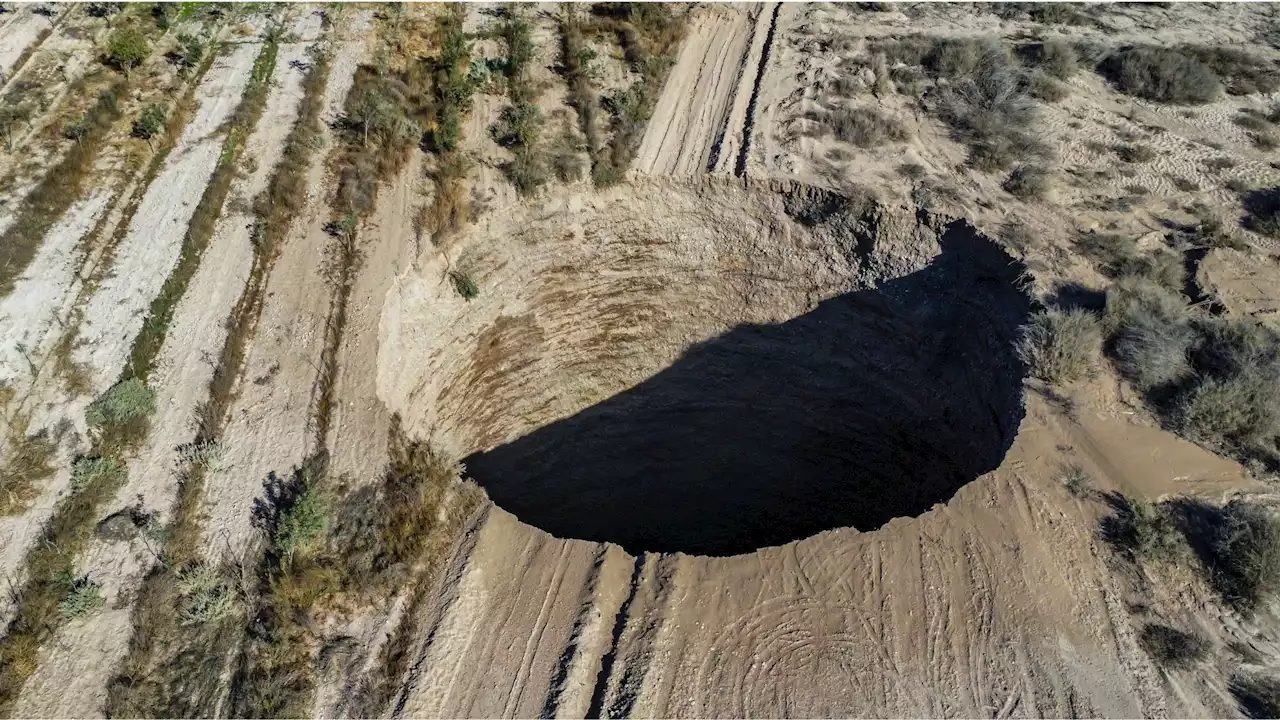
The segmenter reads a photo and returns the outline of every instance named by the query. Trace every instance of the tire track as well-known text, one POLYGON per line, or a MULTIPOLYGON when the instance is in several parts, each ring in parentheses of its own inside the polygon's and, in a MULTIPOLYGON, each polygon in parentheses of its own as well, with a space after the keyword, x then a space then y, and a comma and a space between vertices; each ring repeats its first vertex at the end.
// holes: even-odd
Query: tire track
POLYGON ((564 579, 570 547, 569 543, 561 543, 561 550, 534 627, 527 640, 525 649, 518 669, 507 698, 503 713, 504 717, 514 717, 517 707, 530 673, 534 658, 552 611, 553 601, 557 599, 564 579))
POLYGON ((628 618, 642 583, 641 579, 646 569, 650 565, 649 558, 641 557, 635 559, 630 584, 629 594, 617 614, 608 651, 602 659, 602 664, 598 674, 586 718, 602 718, 604 702, 613 668, 616 661, 622 636, 626 628, 628 618))
POLYGON ((751 146, 751 139, 754 128, 754 122, 760 92, 774 41, 779 13, 781 9, 781 3, 775 3, 770 14, 770 21, 748 104, 743 129, 742 145, 738 157, 734 174, 740 177, 745 177, 747 164, 751 146))

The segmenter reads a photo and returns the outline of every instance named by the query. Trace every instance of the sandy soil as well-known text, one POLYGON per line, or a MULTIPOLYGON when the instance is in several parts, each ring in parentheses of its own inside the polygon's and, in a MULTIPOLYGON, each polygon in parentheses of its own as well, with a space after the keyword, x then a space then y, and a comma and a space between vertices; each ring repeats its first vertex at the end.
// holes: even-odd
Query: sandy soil
POLYGON ((1210 252, 1200 264, 1197 280, 1205 293, 1222 305, 1234 316, 1255 318, 1280 328, 1280 300, 1275 289, 1280 288, 1280 261, 1274 256, 1260 258, 1237 250, 1227 249, 1218 249, 1210 252))
POLYGON ((197 93, 198 108, 142 201, 129 230, 116 252, 110 277, 105 278, 86 307, 80 347, 75 354, 75 361, 85 363, 99 392, 113 383, 145 318, 145 311, 176 263, 188 222, 217 163, 223 141, 214 133, 236 108, 261 45, 243 42, 210 69, 197 93))
POLYGON ((0 24, 0 80, 0 91, 5 90, 11 80, 15 64, 34 45, 42 40, 41 33, 52 28, 58 16, 50 17, 34 12, 34 7, 22 7, 15 12, 7 13, 9 17, 0 24))
POLYGON ((71 208, 61 221, 51 229, 39 252, 10 294, 0 300, 0 383, 7 384, 21 394, 28 384, 34 380, 32 363, 38 363, 49 351, 48 342, 56 337, 55 322, 63 299, 73 283, 83 258, 77 253, 81 239, 93 229, 107 208, 112 196, 111 189, 101 188, 71 208))
MULTIPOLYGON (((175 262, 188 221, 220 154, 221 140, 211 134, 235 108, 259 47, 246 43, 212 67, 197 93, 201 105, 162 170, 147 191, 132 224, 111 265, 111 273, 88 299, 74 360, 85 363, 97 393, 113 384, 127 357, 146 310, 175 262)), ((0 523, 0 538, 4 538, 0 573, 15 575, 26 548, 53 510, 57 498, 69 483, 69 467, 63 464, 29 512, 19 517, 4 517, 0 523)), ((33 427, 51 427, 64 418, 81 425, 83 409, 91 396, 35 408, 33 427)))
POLYGON ((758 57, 752 64, 753 39, 772 16, 772 5, 723 5, 705 7, 691 22, 678 59, 656 107, 633 165, 636 170, 651 175, 697 175, 716 168, 724 161, 735 159, 741 144, 741 122, 730 130, 730 115, 741 103, 742 96, 749 99, 759 65, 758 57))
MULTIPOLYGON (((327 308, 332 289, 325 277, 326 249, 333 240, 323 228, 330 219, 325 209, 325 163, 317 163, 310 172, 308 208, 299 215, 306 220, 294 227, 272 271, 262 315, 242 373, 241 384, 224 439, 224 454, 220 466, 207 475, 206 546, 211 558, 242 551, 255 536, 250 511, 270 473, 287 474, 314 449, 314 431, 309 425, 314 402, 313 391, 323 342, 327 308)), ((363 61, 368 46, 364 31, 369 17, 365 15, 350 25, 351 38, 337 46, 325 97, 324 123, 328 127, 339 115, 358 63, 363 61)), ((325 131, 325 147, 332 147, 331 135, 325 131)))
MULTIPOLYGON (((199 268, 176 311, 151 380, 158 408, 147 444, 129 465, 129 477, 114 503, 104 503, 101 518, 136 504, 165 522, 176 493, 177 472, 181 464, 180 449, 194 440, 196 408, 205 401, 216 358, 226 335, 225 323, 242 291, 253 261, 250 242, 251 216, 233 209, 222 217, 199 268)), ((41 660, 40 670, 27 684, 17 709, 21 715, 49 715, 100 714, 108 681, 125 651, 132 628, 129 595, 154 560, 152 543, 141 537, 132 543, 95 539, 82 561, 79 572, 102 583, 103 594, 112 609, 67 627, 41 660)), ((256 131, 246 140, 245 156, 257 161, 234 184, 229 197, 251 198, 264 190, 283 149, 283 143, 296 120, 304 72, 293 64, 306 60, 307 44, 298 43, 281 46, 273 73, 275 81, 256 131)))
MULTIPOLYGON (((901 120, 908 140, 860 149, 813 130, 811 114, 833 102, 828 87, 864 57, 867 38, 914 33, 1243 44, 1280 59, 1258 40, 1271 29, 1270 12, 1252 5, 1097 8, 1089 25, 1042 25, 958 3, 867 12, 854 5, 781 3, 698 6, 626 183, 601 191, 556 183, 522 200, 500 170, 510 156, 487 132, 509 98, 479 93, 463 127, 474 222, 438 245, 415 235, 411 217, 430 195, 422 152, 379 195, 347 304, 328 437, 316 438, 317 378, 331 298, 330 165, 321 158, 309 171, 307 205, 273 266, 219 456, 206 481, 205 545, 210 558, 242 554, 257 538, 250 511, 266 480, 327 449, 335 481, 359 487, 382 473, 391 418, 460 459, 488 495, 475 509, 466 483, 447 496, 433 542, 448 549, 438 570, 416 570, 385 605, 316 618, 318 640, 354 656, 318 670, 316 717, 368 712, 399 717, 1093 716, 1220 717, 1240 714, 1226 682, 1237 668, 1280 669, 1274 608, 1249 620, 1226 608, 1189 563, 1125 564, 1099 535, 1118 493, 1136 497, 1250 498, 1278 507, 1274 492, 1236 464, 1161 429, 1133 390, 1104 367, 1095 379, 1052 392, 1024 376, 1008 341, 1037 298, 1066 281, 1097 289, 1106 282, 1066 241, 1083 229, 1159 237, 1196 202, 1232 220, 1240 213, 1236 184, 1280 184, 1274 152, 1260 150, 1234 120, 1242 107, 1266 111, 1280 94, 1229 98, 1187 111, 1126 98, 1088 71, 1071 78, 1071 96, 1041 109, 1042 134, 1058 148, 1054 194, 1041 204, 1016 200, 1001 188, 1003 176, 972 171, 948 129, 900 94, 853 97, 901 120), (1158 667, 1137 642, 1152 621, 1194 629, 1209 641, 1208 658, 1191 668, 1158 667), (390 708, 364 708, 358 690, 383 668, 378 654, 405 616, 417 622, 390 708), (1015 219, 1036 231, 1041 247, 1008 255, 985 237, 1015 219), (1156 151, 1149 163, 1121 163, 1110 146, 1140 141, 1156 151), (1090 487, 1073 495, 1060 479, 1068 463, 1087 471, 1090 487), (947 185, 949 196, 916 213, 922 184, 947 185), (865 206, 826 192, 871 187, 882 202, 865 206), (480 295, 464 301, 448 275, 457 270, 476 279, 480 295), (835 509, 817 525, 796 529, 792 515, 815 516, 806 503, 835 509), (832 488, 829 456, 858 471, 832 488), (906 178, 904 162, 922 166, 924 181, 906 178), (1207 162, 1223 155, 1236 163, 1215 172, 1207 162)), ((106 191, 87 194, 55 228, 12 296, 0 301, 0 380, 32 385, 18 341, 46 356, 79 293, 81 266, 111 268, 89 297, 76 358, 90 364, 96 391, 114 381, 217 159, 219 126, 235 106, 258 45, 250 41, 216 64, 199 90, 200 109, 142 203, 121 245, 104 258, 80 246, 89 228, 120 211, 106 191)), ((174 495, 174 472, 249 267, 248 217, 230 204, 175 316, 153 379, 160 407, 123 491, 101 514, 138 502, 164 516, 174 495)), ((97 715, 107 682, 129 638, 132 587, 154 559, 147 542, 94 542, 79 568, 101 583, 108 607, 62 628, 24 690, 17 716, 97 715)), ((1275 324, 1280 303, 1275 244, 1249 232, 1252 251, 1216 250, 1191 258, 1196 284, 1216 310, 1275 324)), ((282 47, 274 87, 231 198, 250 198, 264 186, 298 106, 302 46, 321 35, 320 16, 303 12, 292 26, 303 42, 282 47)), ((376 19, 352 12, 342 17, 323 119, 337 120, 357 65, 377 57, 376 19)), ((530 14, 549 136, 565 109, 553 5, 530 14)), ((0 520, 0 575, 15 574, 23 551, 67 484, 67 456, 30 514, 0 520)), ((83 409, 39 377, 27 405, 46 426, 83 409)), ((635 79, 617 48, 598 43, 596 86, 604 96, 635 79)), ((30 45, 37 22, 26 8, 0 17, 0 67, 12 37, 30 45)), ((500 39, 477 38, 476 56, 501 57, 500 39)), ((493 14, 469 12, 468 31, 493 30, 493 14)))

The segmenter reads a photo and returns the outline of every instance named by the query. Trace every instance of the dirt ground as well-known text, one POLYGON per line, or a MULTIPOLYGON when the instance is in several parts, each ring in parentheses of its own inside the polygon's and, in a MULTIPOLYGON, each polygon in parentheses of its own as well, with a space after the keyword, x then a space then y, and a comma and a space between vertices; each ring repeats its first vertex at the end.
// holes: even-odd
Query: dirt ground
MULTIPOLYGON (((687 6, 682 39, 619 184, 597 189, 588 174, 521 195, 507 178, 515 155, 492 131, 507 106, 500 5, 470 7, 461 22, 489 78, 462 117, 459 146, 469 219, 457 232, 424 232, 422 210, 438 199, 442 155, 428 143, 411 146, 358 223, 359 252, 343 276, 341 215, 332 204, 345 175, 356 73, 394 66, 391 37, 428 54, 446 7, 296 8, 277 17, 178 19, 178 31, 207 21, 225 45, 194 84, 193 111, 153 176, 114 149, 94 166, 102 177, 49 226, 39 250, 0 304, 0 473, 24 437, 61 428, 51 471, 28 506, 0 519, 0 572, 15 588, 30 580, 24 560, 72 495, 73 463, 93 442, 84 408, 120 378, 151 305, 173 270, 261 48, 279 40, 269 93, 197 270, 176 305, 148 383, 157 403, 145 440, 127 456, 127 475, 86 521, 73 573, 100 592, 100 607, 51 631, 8 713, 15 717, 104 717, 119 665, 136 647, 143 577, 164 565, 165 536, 223 345, 255 259, 255 197, 269 185, 306 97, 304 78, 318 52, 330 55, 302 209, 285 232, 268 274, 192 521, 200 566, 235 565, 242 615, 229 625, 241 650, 267 636, 271 530, 263 531, 268 488, 316 457, 341 493, 377 487, 389 475, 397 432, 461 462, 467 482, 450 485, 434 512, 430 560, 408 567, 376 602, 351 601, 304 619, 311 715, 421 717, 1229 717, 1243 714, 1230 682, 1240 672, 1280 672, 1280 617, 1272 606, 1247 617, 1228 607, 1190 563, 1133 564, 1120 557, 1099 529, 1124 498, 1280 501, 1266 476, 1167 430, 1109 364, 1067 389, 1028 378, 1013 345, 1030 313, 1065 287, 1100 296, 1108 281, 1072 244, 1091 229, 1156 242, 1199 207, 1238 225, 1241 191, 1280 185, 1280 159, 1236 121, 1242 108, 1267 113, 1280 92, 1229 95, 1189 111, 1123 95, 1097 73, 1081 70, 1058 102, 1038 104, 1037 129, 1054 148, 1054 189, 1038 202, 1002 190, 1005 175, 974 170, 953 131, 902 93, 870 91, 868 43, 899 36, 1228 44, 1280 61, 1270 44, 1271 10, 1252 5, 1099 6, 1089 23, 1051 23, 968 4, 711 3, 687 6), (860 148, 814 128, 841 77, 864 86, 854 101, 900 120, 904 139, 860 148), (1139 638, 1153 622, 1192 629, 1208 643, 1202 660, 1179 668, 1154 661, 1139 638), (134 508, 158 528, 121 540, 94 529, 134 508), (1118 160, 1114 146, 1142 142, 1154 153, 1141 164, 1118 160), (1036 234, 1036 245, 1017 248, 1004 239, 1011 224, 1036 234), (91 387, 70 391, 62 356, 91 387), (1083 489, 1062 482, 1068 467, 1089 478, 1083 489)), ((1267 236, 1240 227, 1237 247, 1205 248, 1188 263, 1199 302, 1221 316, 1280 326, 1280 251, 1267 236)), ((0 75, 6 86, 59 52, 71 77, 85 74, 110 21, 20 7, 0 14, 0 75)), ((549 139, 564 132, 587 159, 560 56, 564 7, 548 2, 529 8, 531 81, 549 139)), ((586 39, 596 95, 612 97, 642 77, 620 34, 600 30, 586 39)), ((27 163, 14 151, 0 158, 0 232, 56 152, 27 163)), ((51 110, 20 139, 34 148, 70 96, 67 78, 45 88, 51 110)), ((247 670, 222 661, 215 673, 229 711, 247 670)), ((20 613, 17 592, 0 602, 6 624, 20 613)))

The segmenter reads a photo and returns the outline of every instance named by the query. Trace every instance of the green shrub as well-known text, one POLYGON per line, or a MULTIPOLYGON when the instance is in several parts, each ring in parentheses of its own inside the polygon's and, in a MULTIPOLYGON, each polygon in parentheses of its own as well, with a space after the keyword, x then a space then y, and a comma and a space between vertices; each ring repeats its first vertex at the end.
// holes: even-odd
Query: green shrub
POLYGON ((178 36, 178 47, 170 53, 170 59, 179 67, 180 73, 184 75, 198 65, 204 54, 204 44, 197 36, 187 33, 183 33, 178 36))
POLYGON ((826 123, 838 140, 866 148, 878 147, 888 142, 899 142, 907 139, 907 132, 900 122, 873 108, 856 107, 852 108, 841 108, 826 115, 826 123))
POLYGON ((113 487, 125 479, 126 471, 124 463, 113 455, 103 457, 82 457, 75 462, 72 470, 71 487, 72 491, 77 493, 82 492, 92 487, 113 487))
POLYGON ((1018 347, 1020 355, 1034 376, 1054 384, 1065 384, 1088 378, 1094 374, 1101 349, 1101 330, 1097 319, 1086 311, 1076 309, 1064 311, 1050 309, 1034 315, 1024 330, 1018 347))
POLYGON ((470 301, 479 295, 479 289, 477 284, 473 277, 468 273, 456 270, 449 271, 449 277, 457 293, 466 300, 470 301))
POLYGON ((543 115, 538 106, 532 103, 523 102, 503 107, 498 120, 490 128, 490 134, 498 144, 508 148, 531 147, 536 143, 543 123, 543 115))
POLYGON ((61 602, 59 606, 61 617, 67 621, 83 618, 100 610, 105 604, 105 600, 101 593, 100 585, 91 581, 86 577, 82 577, 71 582, 69 593, 61 602))
POLYGON ((86 422, 92 427, 103 429, 121 428, 147 419, 155 410, 155 394, 139 378, 131 377, 114 385, 91 403, 87 408, 85 414, 86 422))
POLYGON ((140 115, 134 122, 132 128, 132 134, 136 137, 149 140, 163 131, 167 117, 164 106, 156 104, 149 104, 143 110, 140 115))
POLYGON ((1058 474, 1057 479, 1068 491, 1074 497, 1084 497, 1088 495, 1091 489, 1092 477, 1083 466, 1076 463, 1071 463, 1063 467, 1058 474))
POLYGON ((315 488, 304 488, 279 518, 274 535, 274 542, 282 557, 291 562, 297 553, 308 551, 322 536, 326 526, 328 506, 327 498, 315 488))
POLYGON ((1216 99, 1222 93, 1222 83, 1210 67, 1180 49, 1143 46, 1130 46, 1120 50, 1104 60, 1099 69, 1112 80, 1121 92, 1159 102, 1186 104, 1202 104, 1216 99))
POLYGON ((180 605, 179 623, 184 626, 196 626, 220 621, 230 616, 236 610, 237 600, 233 586, 226 573, 217 567, 207 562, 200 562, 181 571, 177 578, 177 586, 182 598, 180 605))
POLYGON ((1144 626, 1139 636, 1139 644, 1150 657, 1163 667, 1183 668, 1203 659, 1210 647, 1209 642, 1197 634, 1184 632, 1163 624, 1153 623, 1144 626))
POLYGON ((107 63, 126 73, 141 64, 148 56, 150 52, 150 47, 145 35, 138 28, 128 27, 116 31, 109 39, 106 52, 107 63))

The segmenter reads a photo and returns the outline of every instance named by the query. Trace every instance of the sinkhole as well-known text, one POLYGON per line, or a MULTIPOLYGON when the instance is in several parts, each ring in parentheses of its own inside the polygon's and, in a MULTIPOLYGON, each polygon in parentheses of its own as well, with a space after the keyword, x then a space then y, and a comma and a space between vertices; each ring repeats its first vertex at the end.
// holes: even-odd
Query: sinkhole
POLYGON ((1001 463, 1023 416, 1023 369, 1014 344, 1031 306, 1019 283, 1022 267, 966 223, 805 187, 659 184, 625 189, 576 206, 572 201, 493 223, 463 241, 459 262, 474 269, 482 294, 470 303, 453 296, 444 282, 424 271, 419 288, 398 291, 385 320, 379 391, 421 431, 446 443, 493 502, 523 521, 560 537, 617 543, 627 550, 731 556, 838 528, 877 529, 893 518, 918 515, 1001 463))

